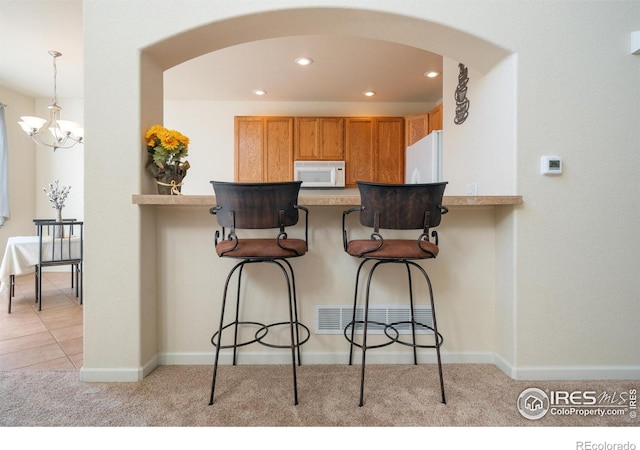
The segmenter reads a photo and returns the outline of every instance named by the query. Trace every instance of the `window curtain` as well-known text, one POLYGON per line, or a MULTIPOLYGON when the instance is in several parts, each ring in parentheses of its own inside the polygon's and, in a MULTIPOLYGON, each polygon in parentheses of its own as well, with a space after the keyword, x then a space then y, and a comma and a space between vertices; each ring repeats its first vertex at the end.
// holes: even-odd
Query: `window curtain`
POLYGON ((10 217, 9 206, 9 195, 8 172, 8 149, 6 129, 5 118, 5 109, 6 105, 0 103, 0 226, 2 226, 7 219, 8 221, 10 217))

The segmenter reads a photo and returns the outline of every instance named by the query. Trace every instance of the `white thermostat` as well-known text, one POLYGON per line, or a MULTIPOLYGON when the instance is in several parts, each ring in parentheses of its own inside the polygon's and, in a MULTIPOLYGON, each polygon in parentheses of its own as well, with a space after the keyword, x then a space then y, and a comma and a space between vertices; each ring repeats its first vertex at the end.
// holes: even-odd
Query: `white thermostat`
POLYGON ((540 166, 541 174, 546 175, 553 175, 562 173, 562 159, 558 156, 542 156, 540 166))

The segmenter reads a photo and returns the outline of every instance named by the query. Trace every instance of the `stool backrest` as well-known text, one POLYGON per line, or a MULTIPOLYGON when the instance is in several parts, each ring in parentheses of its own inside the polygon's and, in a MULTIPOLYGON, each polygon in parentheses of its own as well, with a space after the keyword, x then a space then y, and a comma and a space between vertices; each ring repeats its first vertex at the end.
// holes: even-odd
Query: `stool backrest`
POLYGON ((296 208, 301 181, 289 182, 245 183, 211 181, 216 198, 216 217, 219 225, 228 228, 253 229, 264 229, 295 225, 298 221, 298 209, 296 208))
POLYGON ((426 226, 430 228, 440 225, 442 210, 442 200, 447 182, 443 182, 423 184, 388 184, 364 182, 357 181, 361 199, 360 223, 364 226, 376 228, 376 216, 379 221, 377 225, 381 229, 395 229, 399 230, 422 229, 426 226), (428 217, 428 223, 425 225, 425 217, 428 217))

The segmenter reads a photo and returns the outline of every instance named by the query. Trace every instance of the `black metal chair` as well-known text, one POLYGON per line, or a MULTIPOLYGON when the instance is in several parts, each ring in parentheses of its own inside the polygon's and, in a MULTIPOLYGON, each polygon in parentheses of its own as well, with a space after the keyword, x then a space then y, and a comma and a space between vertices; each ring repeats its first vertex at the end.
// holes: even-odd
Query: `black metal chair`
MULTIPOLYGON (((36 234, 39 238, 38 243, 38 261, 35 266, 35 301, 38 305, 38 310, 41 311, 42 303, 42 268, 50 266, 71 265, 71 287, 75 289, 75 294, 81 305, 83 301, 82 269, 83 253, 83 223, 74 219, 63 219, 62 224, 55 219, 33 219, 36 230, 36 234)), ((15 295, 15 275, 10 275, 8 313, 11 314, 12 299, 15 295)))
POLYGON ((290 348, 293 371, 294 404, 298 405, 296 364, 301 365, 300 346, 308 340, 310 335, 309 329, 298 320, 298 313, 295 281, 293 269, 287 259, 302 256, 308 251, 308 209, 296 204, 301 182, 261 183, 237 183, 212 181, 217 205, 210 210, 211 214, 215 214, 218 223, 223 229, 215 232, 215 246, 218 256, 228 258, 236 258, 240 260, 230 271, 225 283, 219 327, 210 340, 216 349, 209 405, 213 404, 220 349, 233 348, 233 365, 237 365, 237 348, 254 343, 258 343, 273 348, 290 348), (241 320, 239 316, 242 275, 245 266, 254 263, 270 263, 280 268, 287 284, 289 316, 288 321, 266 324, 257 321, 241 320), (227 295, 229 283, 237 270, 237 285, 236 310, 233 320, 225 324, 224 320, 227 295), (289 329, 290 342, 286 344, 267 342, 266 338, 270 328, 287 325, 289 329), (300 210, 305 212, 304 239, 289 238, 286 228, 297 224, 300 210), (238 342, 239 326, 256 327, 255 336, 244 342, 238 342), (269 237, 260 237, 240 238, 238 230, 260 230, 277 229, 277 233, 265 231, 257 233, 261 236, 266 233, 269 237), (233 326, 233 344, 222 344, 222 331, 233 326), (301 341, 300 328, 306 334, 301 341))
POLYGON ((357 182, 361 197, 361 205, 344 211, 342 222, 344 250, 350 255, 362 259, 357 271, 354 297, 353 318, 343 331, 350 344, 349 364, 352 364, 354 346, 361 348, 362 352, 361 384, 360 389, 360 406, 364 405, 364 386, 366 355, 367 350, 371 348, 380 348, 395 343, 402 344, 413 348, 413 362, 417 365, 417 348, 434 348, 436 351, 442 401, 446 404, 440 353, 443 339, 437 328, 434 299, 431 282, 425 269, 414 261, 436 258, 439 252, 437 231, 432 230, 440 224, 442 214, 449 210, 441 204, 447 182, 423 184, 385 184, 362 182, 357 182), (383 323, 369 319, 370 288, 373 275, 379 266, 390 263, 401 264, 406 266, 409 288, 410 320, 391 323, 383 323), (422 274, 428 287, 432 314, 432 323, 428 325, 417 321, 414 314, 414 304, 412 282, 412 268, 422 274), (356 211, 360 213, 360 225, 374 229, 369 239, 355 239, 349 240, 346 222, 347 215, 356 211), (372 261, 367 280, 363 316, 357 317, 358 289, 362 268, 368 261, 372 261), (421 230, 420 235, 412 239, 385 239, 382 235, 382 229, 391 230, 421 230), (369 326, 379 327, 387 335, 383 343, 367 345, 367 334, 369 326), (421 329, 433 333, 433 342, 419 343, 416 338, 416 329, 421 329), (409 342, 401 340, 398 328, 410 326, 412 338, 409 342), (362 329, 362 342, 355 342, 355 328, 362 329))
POLYGON ((43 220, 36 223, 37 231, 39 238, 39 262, 36 266, 35 276, 36 280, 36 301, 40 312, 42 304, 42 268, 47 267, 68 265, 72 267, 72 286, 75 274, 75 294, 79 299, 79 304, 83 303, 83 283, 82 279, 84 222, 65 218, 62 223, 43 220), (46 226, 47 234, 43 231, 46 226))
MULTIPOLYGON (((46 229, 48 236, 51 236, 53 230, 51 225, 57 222, 57 219, 33 219, 33 222, 36 228, 36 235, 40 235, 46 229), (41 224, 44 226, 39 226, 41 224)), ((78 264, 71 264, 71 286, 72 288, 76 287, 76 297, 78 297, 78 281, 80 273, 79 269, 78 264)), ((70 218, 66 219, 61 219, 65 222, 75 222, 78 220, 75 218, 70 218)), ((80 298, 80 304, 82 304, 82 298, 80 298)), ((57 234, 59 230, 55 230, 57 234)), ((37 284, 36 286, 36 293, 37 291, 37 284)))

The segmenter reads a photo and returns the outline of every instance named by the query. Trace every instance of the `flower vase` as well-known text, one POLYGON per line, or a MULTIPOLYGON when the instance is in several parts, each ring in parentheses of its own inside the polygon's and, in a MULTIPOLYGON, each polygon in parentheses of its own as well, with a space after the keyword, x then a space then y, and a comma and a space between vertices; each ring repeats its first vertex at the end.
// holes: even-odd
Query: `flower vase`
POLYGON ((184 175, 177 172, 173 170, 169 170, 160 175, 156 179, 158 189, 158 193, 162 195, 181 195, 181 190, 182 182, 184 175))
POLYGON ((63 223, 62 214, 62 208, 57 208, 57 223, 55 226, 55 237, 58 238, 63 238, 64 236, 64 229, 62 223, 63 223))
POLYGON ((162 169, 158 170, 157 168, 152 166, 156 170, 151 171, 154 175, 158 189, 158 193, 162 195, 181 195, 181 188, 189 166, 188 162, 181 164, 167 165, 162 169))

